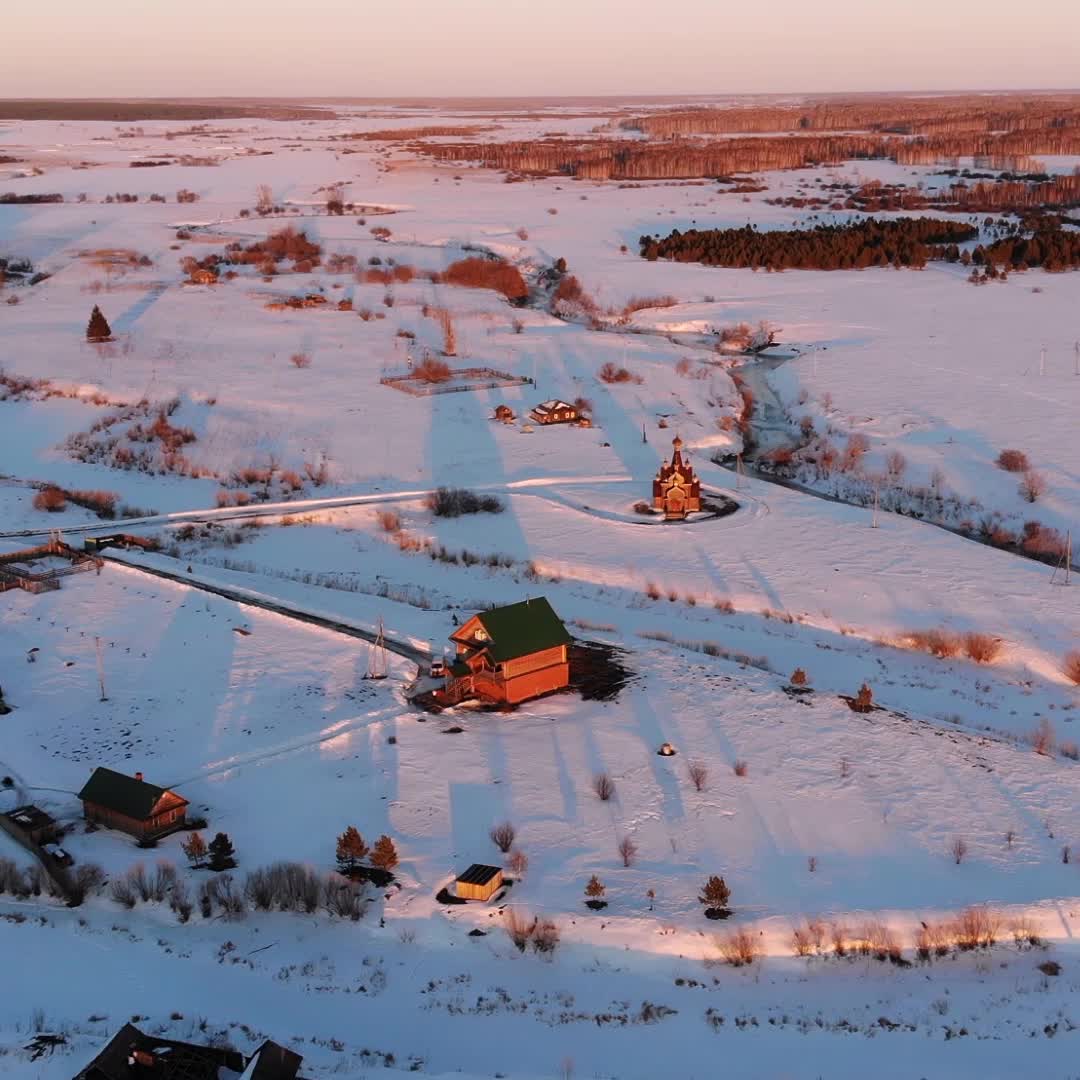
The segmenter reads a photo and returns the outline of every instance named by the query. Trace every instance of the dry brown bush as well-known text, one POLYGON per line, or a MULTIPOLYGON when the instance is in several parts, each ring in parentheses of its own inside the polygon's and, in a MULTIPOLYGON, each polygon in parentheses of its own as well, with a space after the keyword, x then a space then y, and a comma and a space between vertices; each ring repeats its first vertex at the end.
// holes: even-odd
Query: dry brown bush
POLYGON ((311 359, 309 354, 301 352, 290 355, 290 361, 295 368, 302 369, 311 366, 311 359))
POLYGON ((910 648, 926 652, 940 659, 951 658, 959 654, 963 646, 963 641, 959 636, 943 628, 935 628, 927 630, 917 630, 909 631, 901 636, 900 641, 910 648))
POLYGON ((38 511, 57 512, 65 509, 67 501, 66 493, 60 488, 55 486, 48 486, 43 488, 34 495, 32 506, 38 511))
POLYGON ((1029 470, 1024 473, 1018 489, 1020 494, 1028 503, 1035 503, 1047 490, 1047 483, 1042 474, 1029 470))
POLYGON ((516 830, 512 823, 508 822, 503 822, 492 827, 489 833, 490 838, 500 851, 505 854, 510 851, 516 836, 516 830))
POLYGON ((528 290, 524 280, 516 267, 504 260, 479 257, 470 257, 452 263, 442 275, 442 280, 448 284, 474 288, 484 288, 498 292, 512 302, 521 302, 527 298, 528 290))
POLYGON ((413 367, 412 372, 413 376, 425 382, 436 384, 448 381, 452 376, 452 371, 448 364, 434 357, 426 357, 413 367))
POLYGON ((1064 656, 1062 670, 1064 675, 1072 682, 1077 685, 1080 685, 1080 651, 1071 651, 1064 656))
POLYGON ((690 762, 687 769, 689 777, 696 791, 700 792, 704 790, 706 786, 708 777, 708 767, 702 762, 690 762))
POLYGON ((801 926, 794 928, 792 936, 792 946, 796 955, 802 957, 823 952, 825 943, 827 929, 825 924, 818 920, 810 920, 801 926))
POLYGON ((384 532, 391 533, 397 533, 401 528, 401 521, 400 516, 396 511, 388 510, 381 510, 377 512, 376 518, 379 526, 384 532))
POLYGON ((534 951, 541 954, 550 954, 554 952, 560 941, 560 932, 556 923, 549 917, 541 916, 536 919, 532 932, 532 943, 534 951))
POLYGON ((647 582, 645 590, 646 594, 650 599, 659 600, 662 594, 660 587, 655 582, 647 582))
POLYGON ((598 377, 604 382, 610 384, 617 384, 631 382, 641 382, 640 377, 635 376, 627 369, 608 361, 603 364, 598 373, 598 377))
POLYGON ((1006 449, 1001 452, 996 460, 997 466, 1005 471, 1014 472, 1025 472, 1030 468, 1028 459, 1023 452, 1013 449, 1006 449))
POLYGON ((529 862, 527 855, 519 849, 515 849, 509 853, 507 862, 508 868, 515 876, 519 878, 524 876, 528 868, 529 862))
POLYGON ((746 929, 742 929, 724 937, 718 937, 716 943, 723 959, 727 963, 735 967, 739 967, 753 963, 761 954, 761 948, 757 938, 746 929))
POLYGON ((980 947, 988 947, 996 943, 1001 927, 1001 917, 993 910, 985 906, 967 908, 960 912, 954 921, 952 929, 957 947, 965 952, 980 947))
POLYGON ((971 659, 979 663, 991 663, 999 656, 1002 649, 1002 640, 986 633, 970 631, 963 635, 963 645, 966 655, 971 659))
POLYGON ((594 775, 592 783, 593 789, 598 798, 602 801, 609 801, 615 793, 615 783, 609 773, 601 772, 594 775))
POLYGON ((511 907, 506 910, 504 917, 503 925, 509 938, 520 952, 524 952, 532 936, 536 923, 535 919, 529 917, 527 913, 511 907))
POLYGON ((735 610, 734 604, 730 599, 724 598, 717 598, 714 602, 713 606, 715 610, 724 614, 733 614, 735 610))
POLYGON ((748 770, 748 763, 745 761, 740 759, 735 762, 733 767, 735 775, 739 777, 746 777, 748 770))
POLYGON ((1044 717, 1039 722, 1037 726, 1027 737, 1028 741, 1036 752, 1045 756, 1051 756, 1054 752, 1056 744, 1056 737, 1053 725, 1050 720, 1044 717))
POLYGON ((634 296, 628 300, 623 310, 624 315, 629 315, 637 311, 653 308, 665 308, 677 306, 679 302, 677 298, 671 295, 660 295, 658 296, 634 296))

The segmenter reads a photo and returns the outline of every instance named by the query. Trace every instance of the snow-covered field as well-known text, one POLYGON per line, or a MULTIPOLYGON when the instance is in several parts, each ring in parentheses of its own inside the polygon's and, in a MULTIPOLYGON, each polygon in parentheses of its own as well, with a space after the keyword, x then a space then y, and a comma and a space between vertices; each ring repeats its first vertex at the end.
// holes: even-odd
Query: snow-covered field
MULTIPOLYGON (((779 402, 837 438, 867 434, 874 464, 901 450, 911 484, 937 483, 982 513, 1073 529, 1080 504, 1074 276, 1031 272, 975 289, 958 269, 770 274, 641 261, 637 237, 688 225, 790 226, 805 212, 764 204, 808 173, 765 174, 768 191, 742 198, 707 184, 505 183, 500 173, 430 163, 394 143, 329 141, 329 135, 440 122, 393 112, 299 125, 240 120, 164 137, 169 124, 148 122, 130 139, 110 123, 3 123, 0 147, 40 175, 0 174, 0 191, 64 193, 64 204, 0 206, 0 255, 29 257, 50 279, 0 290, 0 554, 30 541, 11 534, 114 526, 75 504, 53 514, 33 508, 34 484, 112 491, 164 553, 126 554, 48 594, 0 593, 1 773, 33 801, 73 825, 64 847, 115 878, 137 863, 176 862, 193 895, 208 872, 188 869, 176 835, 149 852, 111 831, 83 832, 75 793, 99 764, 175 788, 237 847, 238 874, 284 859, 331 871, 335 838, 347 825, 395 839, 398 885, 369 892, 363 920, 259 911, 180 924, 164 903, 122 908, 105 892, 70 910, 53 901, 0 896, 1 953, 20 964, 19 988, 0 1007, 0 1075, 69 1078, 126 1019, 197 1041, 219 1034, 247 1051, 264 1035, 298 1048, 309 1076, 701 1077, 738 1076, 1068 1076, 1075 1072, 1080 766, 1073 758, 1080 693, 1061 668, 1080 640, 1076 587, 1051 584, 1051 568, 903 517, 864 510, 733 474, 709 457, 742 449, 732 362, 707 348, 701 332, 742 321, 774 323, 793 357, 767 375, 779 402), (363 642, 204 592, 199 583, 236 588, 441 651, 456 621, 481 607, 545 594, 576 635, 622 646, 635 677, 614 702, 557 694, 510 713, 420 713, 404 699, 416 665, 393 656, 389 680, 369 682, 363 642), (530 280, 559 257, 599 302, 604 330, 424 277, 475 248, 510 258, 530 280), (502 905, 442 906, 434 894, 468 863, 500 860, 487 830, 511 820, 529 867, 504 898, 507 909, 552 917, 563 939, 553 956, 519 955, 502 929, 502 905), (178 261, 262 238, 289 222, 324 246, 315 271, 187 285, 178 261), (633 511, 679 432, 706 487, 740 503, 730 517, 663 526, 633 511), (490 367, 533 383, 418 398, 378 383, 443 343, 432 308, 452 313, 459 366, 490 367), (791 929, 812 917, 860 936, 867 923, 888 926, 912 965, 794 954, 791 929), (913 948, 918 927, 984 903, 1001 917, 998 945, 921 964, 913 948), (195 436, 159 473, 116 467, 111 452, 169 402, 168 423, 195 436), (527 431, 489 419, 499 402, 521 414, 548 397, 588 399, 595 426, 527 431), (1000 638, 996 660, 940 659, 902 647, 905 633, 941 627, 1000 638), (495 493, 503 513, 434 519, 423 498, 437 484, 495 493), (416 267, 410 282, 364 283, 324 268, 330 253, 416 267), (1023 450, 1048 486, 1033 508, 994 461, 1003 448, 1023 450), (708 875, 721 873, 732 890, 730 921, 707 921, 697 898, 708 875), (261 489, 276 503, 252 526, 215 505, 261 489), (722 940, 744 928, 764 955, 744 969, 722 963, 722 940), (40 1028, 67 1033, 65 1048, 32 1063, 22 1048, 40 1028), (365 215, 326 216, 321 189, 339 181, 365 215), (98 303, 117 341, 87 345, 85 323, 98 303), (183 153, 219 163, 128 169, 128 162, 183 153), (261 183, 294 215, 249 217, 261 183), (319 291, 323 308, 270 310, 268 301, 319 291), (607 909, 589 912, 582 889, 594 873, 607 885, 607 909), (632 297, 671 295, 678 303, 616 317, 632 297), (858 715, 843 700, 866 682, 879 709, 858 715), (1043 723, 1063 752, 1036 753, 1027 740, 1043 723), (296 484, 237 478, 245 470, 296 473, 296 484), (146 254, 150 264, 118 269, 104 252, 146 254), (1044 945, 1015 947, 1013 924, 1027 923, 1044 945), (789 693, 794 668, 808 672, 812 694, 789 693), (600 802, 592 778, 611 775, 616 796, 600 802), (183 574, 191 585, 148 576, 139 566, 183 574), (628 369, 628 381, 602 382, 604 364, 628 369), (691 762, 708 771, 701 792, 688 777, 691 762), (104 202, 116 192, 139 192, 139 203, 104 202), (627 837, 637 848, 628 866, 616 848, 627 837)), ((551 113, 500 122, 518 139, 557 127, 585 134, 600 121, 551 113)), ((931 170, 855 162, 829 175, 935 183, 931 170)), ((28 858, 0 833, 0 857, 28 858)))

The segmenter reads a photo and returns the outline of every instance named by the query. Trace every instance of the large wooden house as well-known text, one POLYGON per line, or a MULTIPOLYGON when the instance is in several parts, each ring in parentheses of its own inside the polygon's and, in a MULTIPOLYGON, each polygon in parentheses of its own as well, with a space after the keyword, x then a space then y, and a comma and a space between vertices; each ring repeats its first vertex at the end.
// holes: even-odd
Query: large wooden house
POLYGON ((456 647, 456 656, 448 671, 445 693, 450 699, 460 701, 472 697, 485 701, 514 704, 569 686, 568 646, 573 639, 546 599, 542 597, 478 613, 467 621, 449 637, 456 647))
POLYGON ((174 792, 145 782, 142 772, 129 776, 104 767, 97 767, 79 794, 84 806, 84 815, 86 819, 130 834, 141 840, 154 839, 184 826, 188 801, 174 792))
POLYGON ((583 418, 577 408, 573 405, 561 400, 553 399, 544 402, 534 407, 530 412, 530 418, 535 422, 542 425, 546 425, 566 423, 580 423, 583 418))
POLYGON ((682 439, 677 435, 673 442, 673 453, 671 462, 662 464, 653 483, 653 508, 664 513, 666 520, 683 520, 689 513, 701 511, 700 482, 689 463, 682 458, 682 439))

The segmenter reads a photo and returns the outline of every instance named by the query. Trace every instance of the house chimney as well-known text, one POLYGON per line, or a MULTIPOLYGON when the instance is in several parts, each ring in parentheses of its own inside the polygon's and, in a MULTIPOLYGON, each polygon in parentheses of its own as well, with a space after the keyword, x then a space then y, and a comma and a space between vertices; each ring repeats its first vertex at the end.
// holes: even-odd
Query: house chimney
POLYGON ((134 778, 138 781, 143 782, 144 778, 143 772, 139 771, 134 773, 134 778))

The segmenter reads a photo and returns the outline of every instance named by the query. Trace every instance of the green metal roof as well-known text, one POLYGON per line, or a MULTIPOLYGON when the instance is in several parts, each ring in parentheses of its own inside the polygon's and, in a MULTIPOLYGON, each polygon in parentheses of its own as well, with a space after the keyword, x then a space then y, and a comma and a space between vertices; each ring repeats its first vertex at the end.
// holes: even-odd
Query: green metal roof
POLYGON ((154 807, 168 790, 104 767, 97 767, 77 797, 133 819, 144 820, 150 817, 154 807))
POLYGON ((561 645, 569 644, 573 639, 544 596, 481 612, 476 615, 491 640, 485 645, 494 661, 503 662, 561 645))

